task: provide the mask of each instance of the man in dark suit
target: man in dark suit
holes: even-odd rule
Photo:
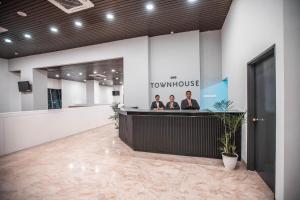
[[[182,99],[181,105],[181,109],[184,110],[199,110],[200,108],[200,107],[195,99],[192,99],[191,96],[192,96],[191,91],[186,91],[186,96],[187,98],[183,100]]]
[[[151,110],[163,110],[165,107],[163,103],[163,102],[160,101],[160,96],[159,95],[155,95],[155,101],[152,102],[151,106]]]
[[[170,95],[169,98],[170,101],[166,104],[166,109],[169,110],[179,110],[180,108],[177,102],[174,101],[175,98],[174,95]]]

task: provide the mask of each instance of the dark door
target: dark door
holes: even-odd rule
[[[249,123],[251,123],[250,127],[252,127],[248,134],[253,135],[251,140],[253,149],[251,149],[253,158],[252,168],[258,172],[258,173],[274,193],[275,191],[275,166],[276,144],[276,97],[275,64],[274,49],[255,61],[251,64],[252,76],[252,81],[250,82],[252,91],[252,97],[249,98],[251,102]]]

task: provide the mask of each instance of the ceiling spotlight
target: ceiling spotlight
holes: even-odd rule
[[[70,76],[69,72],[67,75],[68,76]]]
[[[148,11],[152,11],[154,9],[154,5],[152,3],[148,3],[146,4],[146,8]]]
[[[76,27],[80,27],[78,28],[82,27],[82,22],[80,21],[75,21],[74,23]]]
[[[3,40],[7,43],[12,43],[12,40],[8,38],[6,38]]]
[[[107,15],[106,13],[106,18],[109,20],[113,20],[114,19],[114,15],[112,13],[108,13]]]
[[[28,15],[26,13],[21,11],[17,11],[17,13],[19,16],[26,17]]]
[[[95,74],[97,74],[97,71],[92,72]]]
[[[110,71],[114,72],[117,70],[113,69]]]
[[[171,31],[170,34],[174,34],[174,31]]]
[[[81,77],[82,73],[82,72],[80,72],[79,74]]]
[[[104,78],[104,82],[105,81],[108,79]]]
[[[120,78],[117,77],[114,79],[118,80]]]
[[[50,27],[50,31],[54,33],[58,33],[58,28],[54,27]]]
[[[56,74],[55,77],[58,78],[59,78],[59,74]]]
[[[86,82],[86,80],[82,80],[85,82]]]
[[[32,36],[30,34],[26,33],[25,32],[24,37],[27,39],[32,39]]]
[[[198,0],[187,0],[189,3],[193,3],[197,1]]]
[[[122,82],[119,83],[122,84]]]

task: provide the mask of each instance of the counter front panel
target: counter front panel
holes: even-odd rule
[[[213,158],[221,158],[221,153],[219,149],[219,140],[224,134],[223,122],[212,113],[195,111],[178,111],[174,112],[170,111],[161,111],[157,112],[151,111],[136,110],[134,111],[120,111],[120,118],[119,137],[134,150],[158,153],[192,156],[197,156]],[[236,134],[237,153],[241,156],[241,129]],[[234,112],[230,114],[237,114]]]

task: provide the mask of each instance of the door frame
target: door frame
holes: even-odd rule
[[[251,119],[253,119],[256,105],[255,104],[255,71],[254,69],[256,64],[261,62],[263,61],[268,57],[273,55],[276,61],[276,45],[274,44],[259,55],[247,63],[247,117],[248,121],[247,126],[247,169],[252,171],[255,170],[255,128],[254,124]],[[276,62],[275,63],[275,76],[276,74]],[[276,164],[275,166],[275,177],[276,175]],[[276,149],[275,147],[275,156],[276,154]],[[275,78],[275,83],[276,81],[276,76]],[[276,131],[275,133],[275,138],[276,136]],[[275,113],[276,113],[277,116],[277,110]],[[276,155],[275,158],[276,160]]]

